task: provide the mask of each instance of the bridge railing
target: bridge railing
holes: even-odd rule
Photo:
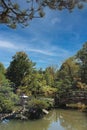
[[[87,104],[87,91],[81,90],[77,90],[79,91],[69,91],[66,93],[64,93],[58,97],[58,102],[61,103],[68,103],[73,102],[74,103],[78,102],[82,102],[86,104]],[[57,99],[56,100],[57,102]]]

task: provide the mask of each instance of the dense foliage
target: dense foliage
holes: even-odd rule
[[[13,55],[13,59],[11,63],[10,64],[10,65],[7,70],[7,76],[9,80],[12,80],[10,81],[14,83],[15,91],[18,87],[19,86],[20,86],[24,84],[23,80],[25,76],[26,78],[27,76],[28,74],[28,76],[32,74],[34,63],[30,60],[25,52],[17,52],[15,55],[14,57]]]
[[[3,64],[1,62],[0,65],[0,112],[6,111],[4,112],[12,111],[17,101],[17,95],[25,94],[29,96],[33,96],[36,99],[32,100],[31,105],[39,106],[41,108],[47,107],[47,102],[40,100],[43,97],[47,98],[50,97],[55,97],[55,94],[58,93],[63,95],[63,94],[68,92],[70,90],[75,90],[77,91],[78,89],[87,91],[87,43],[85,43],[81,49],[82,50],[79,50],[75,56],[69,58],[61,65],[60,69],[55,69],[55,67],[51,66],[48,67],[44,70],[41,69],[37,70],[36,71],[35,65],[28,57],[28,55],[24,52],[18,52],[14,55],[10,64],[6,71]],[[39,98],[39,100],[37,100],[37,99]]]
[[[14,107],[17,102],[17,99],[18,101],[17,95],[14,94],[13,91],[11,82],[6,78],[5,73],[6,71],[2,63],[0,63],[0,112],[6,112],[13,111]]]
[[[87,41],[83,46],[83,47],[80,51],[79,50],[77,54],[78,62],[80,65],[80,72],[79,72],[81,79],[82,82],[87,84]]]

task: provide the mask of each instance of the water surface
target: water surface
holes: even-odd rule
[[[30,120],[28,121],[13,120],[5,122],[0,123],[0,130],[87,130],[87,113],[84,113],[79,111],[63,110],[52,110],[51,112],[42,119],[31,121]]]

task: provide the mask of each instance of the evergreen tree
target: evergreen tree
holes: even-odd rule
[[[0,23],[3,23],[12,28],[16,28],[17,24],[20,24],[24,26],[27,26],[30,20],[32,20],[34,18],[39,18],[44,16],[45,15],[44,8],[47,7],[48,7],[53,10],[60,10],[60,11],[64,9],[66,9],[70,11],[72,11],[75,7],[79,7],[77,8],[81,9],[83,8],[83,4],[87,2],[86,0],[24,0],[20,2],[21,1],[5,0],[0,0]]]
[[[23,78],[27,76],[27,75],[31,75],[32,72],[34,68],[35,64],[36,63],[34,63],[30,60],[25,52],[18,52],[13,56],[12,60],[13,59],[10,64],[10,65],[7,69],[7,76],[10,81],[11,79],[11,82],[13,82],[15,86],[15,89],[19,88],[17,87],[19,86],[23,86],[24,85],[23,82]]]

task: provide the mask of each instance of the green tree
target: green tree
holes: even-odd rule
[[[70,81],[73,82],[74,78],[77,77],[78,77],[79,65],[76,60],[75,57],[70,57],[72,58],[67,59],[62,65],[60,69],[60,72],[64,72],[63,71],[65,72],[63,76],[62,74],[61,78],[63,78],[64,81],[65,76],[67,79],[68,77]]]
[[[27,75],[31,75],[32,72],[34,68],[35,64],[36,63],[34,63],[30,60],[25,52],[17,52],[13,57],[13,59],[10,64],[10,65],[7,69],[7,76],[10,81],[14,83],[15,87],[16,90],[18,87],[19,86],[23,86],[24,85],[23,80],[23,78],[27,76]]]
[[[56,79],[55,83],[56,81],[56,86],[58,87],[58,91],[63,92],[68,91],[68,90],[73,88],[73,84],[74,84],[76,78],[78,78],[79,65],[76,60],[75,57],[70,57],[72,58],[67,59],[62,65],[60,68],[60,69],[57,73]]]
[[[45,71],[44,75],[46,82],[46,84],[52,87],[53,85],[54,87],[55,75],[55,68],[51,66],[50,66],[46,68]]]
[[[17,97],[16,99],[17,96],[13,93],[13,90],[12,90],[10,81],[7,79],[5,75],[6,71],[4,66],[1,62],[0,64],[0,112],[8,112],[13,110],[14,108],[14,106],[17,100],[16,101]]]
[[[18,99],[17,95],[14,94],[12,89],[8,81],[7,83],[5,83],[1,86],[0,87],[0,112],[6,113],[4,112],[9,112],[13,111],[18,100]]]
[[[1,62],[0,65],[0,86],[1,86],[6,83],[9,81],[7,80],[5,75],[6,71],[4,66]]]
[[[87,41],[83,46],[81,50],[79,52],[78,50],[77,57],[78,62],[80,65],[80,71],[79,72],[82,82],[87,84]]]
[[[3,23],[13,28],[16,28],[16,25],[19,24],[24,25],[24,26],[28,25],[29,21],[33,19],[33,18],[37,18],[42,17],[45,15],[44,10],[45,7],[49,7],[50,9],[61,10],[66,9],[70,11],[74,9],[76,7],[78,7],[80,10],[83,6],[83,3],[87,2],[86,0],[26,0],[19,2],[21,1],[5,0],[0,0],[0,23]]]
[[[5,68],[3,64],[1,62],[0,64],[0,73],[5,74]]]
[[[46,81],[44,80],[43,73],[40,72],[36,70],[35,69],[31,75],[29,75],[25,76],[23,80],[24,86],[22,86],[22,91],[23,91],[28,94],[31,94],[35,96],[38,94],[41,94],[42,93],[42,89],[45,84],[46,86]]]

